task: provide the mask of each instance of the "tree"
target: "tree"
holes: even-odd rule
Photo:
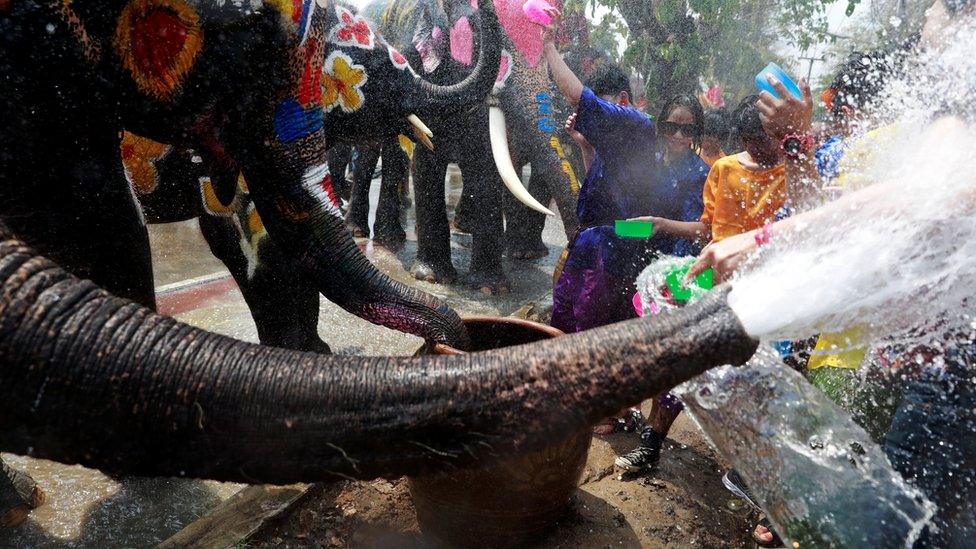
[[[891,49],[904,45],[912,36],[920,31],[925,21],[925,11],[930,3],[925,2],[901,0],[872,0],[864,9],[858,9],[844,35],[836,38],[826,53],[827,61],[837,66],[844,62],[852,51],[868,52],[880,49]],[[828,85],[833,78],[833,70],[819,83],[824,86]]]
[[[734,96],[740,96],[755,89],[752,78],[769,60],[778,60],[773,51],[778,42],[787,42],[802,48],[828,39],[826,11],[833,0],[565,0],[565,10],[589,10],[592,16],[598,6],[609,9],[611,13],[596,25],[593,34],[599,36],[626,28],[627,47],[620,61],[623,66],[637,73],[647,84],[647,95],[650,105],[657,105],[678,92],[697,93],[702,80],[719,84]],[[852,12],[860,0],[839,0],[848,2],[848,11]]]

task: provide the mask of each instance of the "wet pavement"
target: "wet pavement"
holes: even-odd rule
[[[0,530],[0,547],[147,547],[163,541],[241,489],[242,485],[179,479],[112,479],[95,470],[17,456],[3,455],[13,467],[29,472],[48,495],[48,504],[32,513],[26,523],[15,529]],[[257,342],[257,333],[244,300],[223,265],[214,258],[200,234],[196,220],[150,227],[155,279],[160,310],[190,324],[246,341]],[[540,299],[550,291],[553,267],[566,241],[560,220],[548,219],[543,238],[551,253],[545,258],[531,262],[506,262],[513,289],[505,296],[490,296],[458,285],[446,286],[417,281],[407,272],[417,252],[412,208],[407,217],[407,244],[395,254],[364,239],[357,240],[367,256],[389,276],[440,297],[463,315],[508,315],[528,301]],[[347,355],[410,355],[421,345],[421,339],[376,326],[349,314],[323,299],[318,326],[320,333],[336,353]],[[470,235],[453,234],[454,262],[460,273],[466,272],[470,258]],[[456,186],[449,186],[450,216],[460,193]],[[379,181],[374,181],[370,220],[372,224]]]

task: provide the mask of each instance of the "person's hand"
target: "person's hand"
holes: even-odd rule
[[[565,130],[574,141],[582,148],[591,150],[594,148],[583,135],[575,129],[575,124],[577,113],[574,113],[567,118],[564,126]]]
[[[628,219],[628,221],[635,221],[652,222],[652,230],[649,238],[653,237],[662,231],[668,233],[667,226],[670,221],[669,219],[652,216],[642,216]]]
[[[544,46],[555,45],[558,30],[561,20],[561,13],[559,9],[552,7],[544,9],[545,13],[551,18],[550,24],[542,26],[542,40]]]
[[[797,99],[792,93],[788,92],[782,82],[769,75],[768,80],[779,95],[780,99],[774,97],[766,91],[761,92],[757,105],[765,132],[778,142],[791,133],[805,133],[811,131],[812,125],[813,102],[809,85],[805,80],[801,80],[799,84],[802,94],[802,99]]]
[[[684,280],[686,284],[690,283],[696,276],[709,268],[713,268],[713,283],[718,284],[730,277],[744,260],[758,248],[754,230],[708,244],[690,268]]]

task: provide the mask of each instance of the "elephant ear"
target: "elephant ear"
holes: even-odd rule
[[[454,22],[450,31],[450,52],[453,59],[466,66],[471,66],[474,55],[474,36],[470,20],[477,10],[477,0],[456,0],[445,5],[449,20]]]

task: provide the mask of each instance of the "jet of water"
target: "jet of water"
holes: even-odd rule
[[[894,334],[933,318],[968,319],[972,293],[976,288],[976,172],[972,169],[976,154],[976,103],[971,100],[976,87],[976,26],[969,24],[958,29],[939,50],[918,57],[889,86],[877,105],[882,119],[895,121],[863,138],[869,154],[854,157],[847,171],[847,195],[837,203],[846,205],[830,214],[815,214],[810,222],[797,217],[795,229],[781,232],[734,281],[729,301],[750,334],[762,339],[797,339],[825,331],[837,331],[857,325],[873,336]]]

